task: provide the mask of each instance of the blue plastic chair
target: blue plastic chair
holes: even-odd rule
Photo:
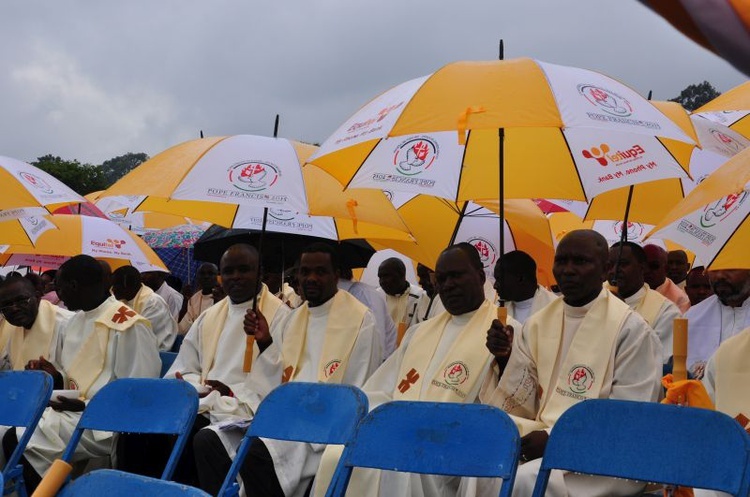
[[[174,362],[177,356],[177,352],[170,352],[160,351],[159,354],[161,361],[161,368],[160,377],[164,377],[164,376],[170,368]]]
[[[750,437],[735,420],[719,412],[703,409],[640,402],[597,399],[579,403],[568,409],[554,425],[546,447],[533,495],[537,497],[544,495],[551,470],[558,469],[587,474],[721,491],[736,496],[747,497],[750,490]]]
[[[83,413],[62,456],[63,461],[70,462],[85,429],[125,433],[169,434],[178,436],[161,478],[166,480],[170,479],[186,442],[198,411],[198,395],[194,387],[186,382],[178,380],[135,378],[127,378],[114,381],[106,385],[93,396]]]
[[[241,443],[228,474],[218,495],[225,496],[238,495],[239,487],[236,481],[239,470],[254,438],[261,437],[273,439],[313,443],[342,445],[349,441],[361,419],[366,415],[368,408],[368,399],[360,389],[349,385],[329,385],[320,383],[290,382],[276,388],[267,395],[260,405]]]
[[[517,428],[506,413],[494,407],[477,404],[401,401],[382,404],[362,420],[351,442],[346,447],[326,496],[344,496],[354,467],[363,467],[402,472],[454,476],[500,478],[504,480],[500,492],[500,497],[511,496],[520,449],[520,438]]]
[[[7,461],[2,473],[3,479],[8,485],[4,490],[4,495],[17,491],[19,495],[23,497],[27,495],[23,478],[23,469],[19,462],[29,440],[50,399],[53,389],[53,378],[43,371],[9,371],[0,373],[0,425],[11,427],[22,427],[26,428],[19,440],[16,448]]]
[[[115,497],[148,496],[171,497],[206,497],[210,496],[203,491],[189,486],[114,470],[96,470],[78,478],[61,489],[57,496],[62,497],[98,497],[102,496]]]

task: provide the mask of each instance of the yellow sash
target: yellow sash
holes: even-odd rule
[[[661,294],[646,287],[646,291],[644,296],[634,308],[635,312],[642,316],[647,323],[652,327],[658,316],[663,304],[666,299]]]
[[[149,298],[155,292],[149,287],[143,284],[142,283],[140,289],[133,299],[131,307],[134,310],[138,313],[141,313]]]
[[[347,292],[340,290],[334,295],[326,326],[324,341],[321,357],[318,366],[318,382],[341,383],[348,364],[348,360],[357,338],[359,330],[368,308]],[[282,383],[293,380],[299,371],[305,348],[310,310],[306,302],[295,310],[288,323],[288,331],[281,348],[283,368]]]
[[[726,340],[717,350],[713,359],[716,369],[715,400],[716,409],[730,416],[735,417],[740,414],[750,418],[750,399],[746,394],[750,380],[750,367],[748,367],[748,357],[750,353],[750,329],[746,329],[739,334]]]
[[[513,416],[522,436],[532,431],[552,427],[563,412],[578,402],[599,397],[617,336],[630,310],[628,306],[608,291],[603,289],[585,316],[574,336],[566,356],[561,364],[554,388],[551,392],[553,370],[561,344],[564,315],[563,299],[555,300],[527,321],[529,340],[537,369],[539,386],[543,389],[539,395],[547,400],[541,404],[535,421]]]
[[[431,401],[450,402],[464,402],[476,383],[482,380],[481,373],[492,356],[484,345],[488,328],[496,315],[496,307],[486,299],[461,331],[453,343],[427,388],[424,398]],[[422,381],[452,315],[445,311],[434,318],[423,322],[411,340],[403,358],[396,387],[393,393],[393,400],[421,400]]]
[[[129,307],[118,301],[110,301],[95,322],[93,331],[83,343],[72,361],[71,366],[67,369],[69,388],[79,390],[82,396],[88,398],[87,392],[102,372],[106,361],[110,335],[110,331],[125,332],[139,321],[150,326],[148,321]]]
[[[230,298],[226,297],[206,310],[201,331],[202,335],[201,366],[201,382],[205,381],[213,367],[219,339],[223,330],[229,308]],[[261,288],[258,299],[257,304],[270,326],[277,311],[283,304],[280,300],[272,295],[265,284],[261,284]],[[253,346],[253,363],[260,352],[257,343]]]
[[[36,360],[41,356],[49,360],[49,350],[54,334],[56,319],[56,306],[45,300],[40,300],[37,316],[31,328],[26,333],[24,328],[11,325],[7,320],[3,320],[0,330],[0,350],[4,350],[10,341],[11,363],[14,370],[23,370],[26,364],[31,360]]]

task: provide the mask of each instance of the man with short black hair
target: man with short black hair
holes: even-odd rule
[[[543,308],[549,303],[557,298],[554,294],[537,283],[537,270],[536,263],[533,258],[523,251],[515,250],[502,255],[495,265],[494,272],[495,282],[494,287],[498,294],[499,299],[504,302],[508,310],[508,314],[522,324],[532,315]]]
[[[689,271],[686,280],[685,291],[690,299],[691,307],[696,305],[704,300],[713,294],[713,290],[708,275],[708,273],[703,266],[697,266]]]
[[[378,268],[379,287],[378,291],[384,293],[389,315],[395,324],[405,329],[419,321],[417,314],[418,301],[424,292],[418,286],[410,284],[406,279],[406,266],[400,258],[392,257],[383,261]]]
[[[170,286],[166,281],[168,273],[161,271],[150,271],[141,273],[143,283],[164,299],[168,306],[172,315],[177,322],[184,298],[181,293]]]
[[[686,285],[686,278],[690,269],[690,265],[687,254],[684,250],[676,249],[678,250],[672,250],[667,253],[667,277],[671,279],[677,286],[684,290]]]
[[[644,276],[645,281],[651,289],[655,290],[674,303],[683,315],[690,307],[690,302],[687,294],[670,279],[667,276],[667,251],[657,245],[647,244],[643,248],[647,258],[647,264]]]
[[[218,269],[216,264],[206,262],[201,264],[197,272],[196,278],[199,289],[188,299],[186,311],[184,315],[179,322],[178,330],[180,334],[185,334],[201,313],[210,307],[215,303],[213,295],[213,290],[218,284]]]

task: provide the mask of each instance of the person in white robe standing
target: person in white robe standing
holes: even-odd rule
[[[628,305],[631,309],[640,314],[657,334],[662,344],[663,364],[668,363],[673,351],[673,323],[675,318],[681,317],[681,313],[674,303],[649,287],[644,280],[647,262],[646,255],[642,247],[632,242],[622,242],[618,242],[611,246],[609,253],[609,265],[608,278],[611,290]],[[619,268],[616,275],[615,267]]]
[[[531,496],[549,434],[559,416],[570,406],[593,397],[656,402],[661,388],[661,344],[655,333],[640,316],[602,286],[607,274],[608,250],[606,239],[593,230],[577,230],[566,234],[557,247],[552,271],[563,295],[527,320],[519,334],[495,321],[488,332],[487,344],[495,359],[480,390],[480,401],[501,408],[512,416],[521,434],[521,463],[518,467],[513,496]],[[630,481],[553,471],[546,495],[565,497],[624,496],[639,495],[646,484]],[[497,496],[500,480],[466,478],[462,483],[461,495]]]
[[[244,388],[234,392],[253,414],[262,400],[274,387],[289,381],[299,381],[349,384],[361,387],[374,370],[382,363],[382,352],[372,312],[347,292],[338,290],[338,257],[333,247],[318,243],[305,249],[300,257],[299,278],[306,302],[269,328],[267,318],[260,312],[249,314],[249,323],[263,352],[248,375]],[[256,438],[240,470],[247,496],[301,497],[308,488],[318,466],[323,446]],[[224,478],[231,462],[227,449],[212,432],[203,429],[195,438],[196,462],[202,489],[215,494]]]
[[[714,294],[688,310],[685,316],[688,320],[688,349],[687,366],[694,378],[699,379],[703,377],[706,362],[724,341],[750,326],[750,270],[744,269],[732,270],[709,270],[708,274]]]
[[[162,297],[157,294],[147,286],[141,283],[140,273],[134,266],[122,266],[112,273],[112,294],[118,299],[149,321],[160,351],[170,351],[177,334],[177,323],[171,313],[168,306]]]
[[[29,361],[26,368],[46,371],[55,379],[55,389],[71,389],[80,391],[80,399],[70,399],[60,396],[51,400],[27,446],[22,460],[26,485],[30,495],[53,461],[60,457],[88,401],[105,385],[119,378],[142,377],[159,377],[160,362],[156,340],[146,320],[110,295],[104,279],[105,274],[99,262],[86,255],[78,255],[63,263],[56,276],[58,291],[67,308],[76,311],[66,327],[62,344],[52,361],[41,359]],[[85,432],[73,455],[73,462],[111,455],[113,434],[102,432]],[[8,455],[17,443],[16,430],[9,430],[3,439],[3,449]]]
[[[533,258],[523,251],[516,250],[504,254],[497,262],[494,269],[495,282],[494,286],[500,300],[505,302],[505,305],[508,309],[508,314],[522,324],[530,317],[558,297],[537,282],[537,266]]]

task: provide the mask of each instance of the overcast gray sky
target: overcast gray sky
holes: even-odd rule
[[[0,154],[29,161],[48,153],[95,164],[130,151],[152,154],[205,132],[206,136],[245,133],[271,135],[275,113],[281,114],[280,136],[321,143],[339,124],[371,98],[400,82],[432,72],[450,61],[496,59],[498,39],[505,39],[505,58],[528,56],[548,62],[597,70],[625,82],[644,95],[653,89],[655,99],[671,99],[687,86],[707,79],[722,93],[747,79],[724,61],[693,43],[635,0],[368,0],[260,0],[78,0],[60,1],[4,0],[0,25],[0,113]]]

